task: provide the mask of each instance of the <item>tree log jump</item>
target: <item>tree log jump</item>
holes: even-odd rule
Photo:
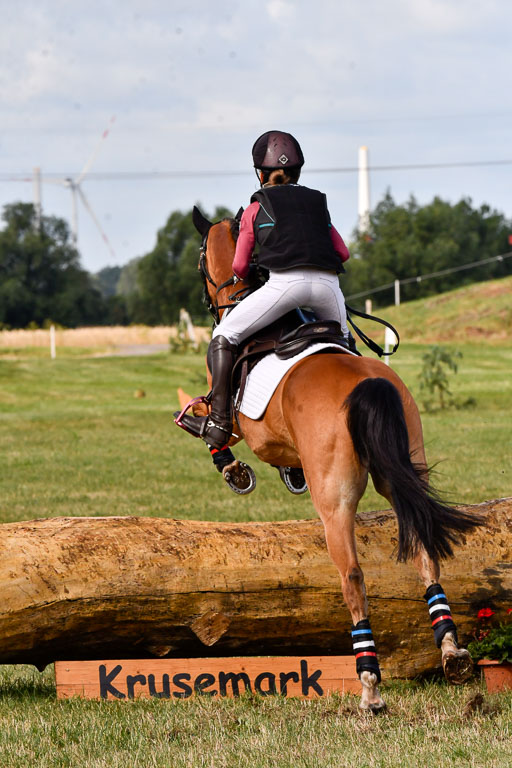
[[[31,663],[41,669],[54,660],[248,655],[351,654],[349,613],[342,600],[338,573],[327,553],[322,523],[318,520],[256,523],[219,523],[140,517],[81,517],[37,520],[0,526],[0,579],[2,599],[0,606],[0,663]],[[392,510],[359,514],[356,531],[358,555],[365,573],[370,609],[383,672],[388,676],[410,677],[439,667],[439,653],[433,643],[423,597],[424,590],[413,565],[396,563],[397,527]],[[484,515],[485,525],[467,536],[453,559],[443,563],[443,579],[450,592],[450,604],[462,641],[470,639],[478,608],[488,605],[512,607],[512,497],[464,508]]]

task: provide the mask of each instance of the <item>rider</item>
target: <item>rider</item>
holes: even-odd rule
[[[242,215],[233,264],[234,280],[246,278],[255,245],[259,245],[258,264],[269,270],[269,279],[265,284],[227,312],[213,332],[209,350],[210,354],[212,381],[211,413],[206,417],[184,416],[188,428],[214,448],[222,448],[228,441],[232,433],[231,390],[230,381],[236,348],[242,340],[292,310],[304,306],[313,309],[318,319],[339,321],[344,337],[349,338],[344,298],[339,285],[338,274],[344,270],[342,265],[349,257],[348,249],[331,222],[324,193],[297,184],[304,159],[300,145],[292,135],[279,131],[268,131],[258,138],[252,149],[254,165],[261,187],[251,198],[251,203]]]

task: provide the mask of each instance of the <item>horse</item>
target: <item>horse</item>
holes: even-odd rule
[[[379,712],[386,707],[379,690],[380,671],[369,620],[363,572],[358,561],[355,538],[355,520],[357,508],[370,476],[378,493],[392,506],[398,520],[398,561],[412,560],[424,585],[436,642],[440,649],[444,674],[451,683],[460,684],[470,677],[473,665],[468,650],[458,647],[456,630],[445,595],[440,584],[440,560],[453,555],[452,545],[479,523],[478,518],[444,503],[430,485],[419,410],[409,390],[393,370],[378,359],[341,353],[324,352],[303,358],[288,371],[274,393],[263,417],[255,421],[238,412],[237,423],[230,445],[243,438],[255,455],[262,461],[278,467],[302,468],[314,507],[323,524],[328,552],[340,575],[342,593],[353,622],[352,635],[356,666],[362,686],[361,709]],[[233,260],[236,243],[236,222],[233,218],[211,223],[195,207],[192,219],[203,239],[200,264],[209,305],[213,315],[219,323],[225,310],[233,304]],[[243,281],[237,287],[238,296],[250,287]],[[206,405],[199,403],[195,408],[196,415],[205,413]]]

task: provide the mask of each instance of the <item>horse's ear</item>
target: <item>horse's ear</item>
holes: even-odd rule
[[[244,208],[242,207],[241,206],[235,216],[235,221],[240,222],[242,216],[244,211]]]
[[[193,206],[192,216],[193,224],[201,235],[204,237],[208,232],[212,225],[212,224],[200,211],[197,206]]]

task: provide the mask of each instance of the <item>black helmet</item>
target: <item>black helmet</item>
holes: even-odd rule
[[[280,131],[270,131],[265,133],[257,139],[253,147],[252,152],[254,167],[258,169],[271,171],[280,168],[301,168],[304,163],[304,157],[302,151],[298,142],[291,134]]]

